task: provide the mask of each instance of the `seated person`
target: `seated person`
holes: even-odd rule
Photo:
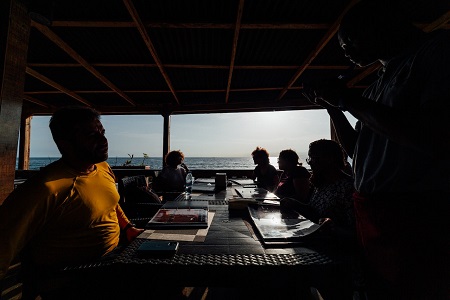
[[[156,179],[154,183],[153,188],[156,192],[184,192],[187,172],[186,167],[183,162],[184,160],[184,154],[180,150],[176,150],[168,153],[165,157],[165,165],[164,167]]]
[[[277,171],[275,167],[269,163],[269,154],[265,148],[257,147],[252,153],[253,161],[256,166],[253,172],[252,179],[256,181],[258,186],[272,192],[277,185],[279,180]]]
[[[106,160],[108,156],[108,143],[98,112],[88,107],[66,107],[55,112],[50,121],[50,129],[54,140],[62,156],[60,159],[41,169],[38,174],[30,178],[11,193],[0,207],[0,278],[4,277],[12,260],[21,253],[22,259],[27,262],[36,274],[33,278],[40,279],[38,270],[44,270],[57,266],[82,263],[98,259],[114,250],[118,246],[121,230],[130,242],[143,231],[134,227],[127,218],[118,204],[119,195],[115,185],[115,177]]]
[[[347,174],[348,166],[344,152],[339,144],[331,140],[321,139],[310,143],[307,162],[311,166],[312,174],[310,181],[313,187],[313,190],[307,203],[302,203],[298,201],[290,199],[284,199],[280,202],[283,208],[289,207],[297,210],[308,218],[317,223],[321,222],[321,219],[330,218],[337,230],[345,231],[350,234],[354,231],[354,219],[352,195],[354,191],[353,178]]]
[[[148,184],[144,175],[136,175],[138,176],[133,176],[122,178],[121,185],[118,190],[122,192],[123,199],[123,203],[120,204],[150,203],[154,203],[158,204],[162,202],[161,201],[157,194],[153,192]]]
[[[279,183],[274,192],[278,197],[283,198],[287,197],[296,199],[297,200],[306,203],[310,192],[310,181],[309,183],[310,174],[308,170],[300,164],[298,154],[294,150],[288,149],[280,152],[278,160],[279,168],[283,173],[281,174]]]

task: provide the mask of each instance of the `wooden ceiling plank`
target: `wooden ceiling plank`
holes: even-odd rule
[[[157,54],[156,49],[153,44],[141,19],[134,5],[131,0],[122,0],[132,18],[137,27],[137,28],[140,33],[142,38],[159,69],[166,83],[171,91],[174,98],[177,104],[181,104],[178,98],[174,88],[168,75],[158,55]]]
[[[352,6],[356,4],[360,0],[351,0],[349,4],[346,7],[341,13],[336,21],[332,25],[324,36],[315,48],[308,56],[304,62],[289,81],[285,88],[280,93],[276,100],[278,101],[282,99],[289,89],[297,80],[309,66],[312,62],[337,32],[339,27],[340,21],[345,14]]]
[[[446,26],[449,21],[450,23],[450,11],[445,12],[443,15],[431,23],[423,27],[422,30],[425,32],[430,32],[437,29],[444,27],[445,24]]]
[[[238,41],[242,18],[244,5],[244,0],[240,0],[239,2],[236,20],[235,26],[235,30],[234,35],[232,47],[231,59],[228,78],[226,94],[225,103],[228,103],[231,85],[233,71],[234,69],[234,65],[236,54],[236,52]]]
[[[80,55],[74,50],[57,35],[52,31],[48,27],[33,21],[32,22],[32,26],[39,30],[40,32],[58,46],[70,56],[79,63],[87,70],[108,87],[114,91],[120,96],[133,106],[137,104],[131,99],[123,92],[102,74],[98,71],[91,65]]]
[[[55,82],[47,77],[28,67],[26,69],[26,73],[47,84],[64,93],[69,96],[86,105],[87,106],[92,107],[93,105],[88,101],[84,99],[80,96],[74,92]]]

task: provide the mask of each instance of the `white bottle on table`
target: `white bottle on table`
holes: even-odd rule
[[[191,196],[194,179],[191,172],[188,172],[186,176],[185,189],[186,200],[187,199],[191,199]]]

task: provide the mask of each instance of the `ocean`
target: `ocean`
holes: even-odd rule
[[[227,169],[239,169],[246,170],[255,168],[251,155],[248,157],[185,157],[185,163],[191,170],[202,169],[216,170]],[[148,165],[151,169],[158,170],[162,169],[162,158],[152,157],[147,158],[139,157],[134,157],[129,165],[136,165],[134,166],[144,165]],[[29,169],[32,170],[37,170],[60,158],[58,157],[31,157]],[[127,157],[111,157],[106,161],[112,166],[123,166],[131,158]],[[270,161],[278,170],[277,157],[270,157]],[[299,154],[305,167],[309,168],[304,159],[306,155]]]

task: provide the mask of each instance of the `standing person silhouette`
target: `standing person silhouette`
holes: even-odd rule
[[[304,86],[304,94],[309,100],[326,108],[331,118],[339,140],[349,155],[353,156],[353,166],[355,182],[354,206],[359,242],[364,252],[368,266],[368,291],[372,299],[449,299],[449,239],[448,224],[450,192],[450,124],[448,120],[450,113],[450,33],[437,31],[427,34],[414,26],[383,1],[361,1],[350,9],[342,19],[338,34],[339,42],[347,57],[358,66],[366,66],[378,61],[382,64],[380,76],[361,96],[353,94],[340,82],[327,81]],[[341,110],[349,111],[358,121],[354,130]]]

